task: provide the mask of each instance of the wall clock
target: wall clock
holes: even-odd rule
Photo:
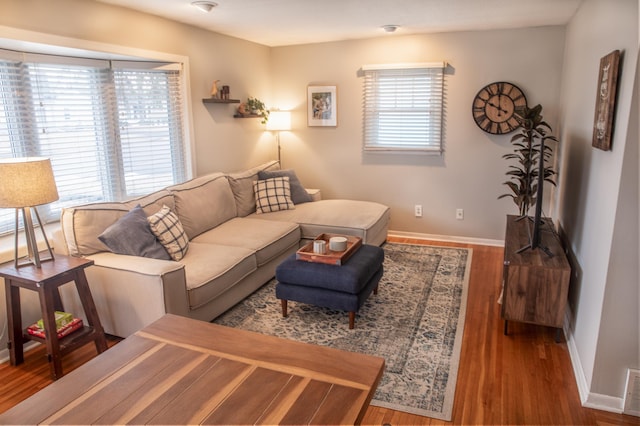
[[[486,132],[493,134],[503,134],[511,132],[520,126],[516,116],[517,109],[527,106],[526,98],[522,90],[513,84],[506,82],[495,82],[487,85],[480,90],[474,98],[472,107],[473,117],[477,125]]]

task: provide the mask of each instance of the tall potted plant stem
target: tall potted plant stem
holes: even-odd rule
[[[518,207],[520,217],[526,217],[530,208],[540,201],[536,199],[538,182],[539,162],[543,162],[542,172],[544,178],[539,182],[548,182],[555,186],[554,177],[556,173],[548,163],[554,150],[545,142],[550,141],[557,141],[557,138],[549,134],[552,130],[548,123],[544,121],[541,113],[542,109],[541,105],[537,105],[532,108],[524,107],[517,114],[521,123],[520,132],[512,137],[511,141],[514,147],[514,152],[502,156],[508,160],[515,160],[516,164],[511,164],[506,174],[510,179],[503,183],[510,188],[510,193],[502,194],[498,198],[510,197]],[[540,152],[540,145],[544,142],[542,156]]]

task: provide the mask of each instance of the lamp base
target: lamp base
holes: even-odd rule
[[[30,266],[35,266],[40,268],[42,262],[55,260],[53,252],[46,236],[44,228],[39,215],[35,206],[33,209],[45,243],[47,248],[47,252],[44,252],[46,257],[41,258],[37,246],[31,211],[30,207],[25,207],[20,209],[16,209],[15,224],[15,248],[14,265],[16,269],[21,267]],[[27,242],[27,256],[20,256],[18,244],[19,236],[19,211],[22,211],[24,230]],[[46,254],[48,252],[48,257]]]

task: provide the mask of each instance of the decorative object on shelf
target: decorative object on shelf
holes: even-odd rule
[[[308,126],[337,126],[337,86],[308,86],[307,94],[308,106]]]
[[[59,199],[50,159],[38,157],[0,159],[0,208],[16,208],[15,223],[15,246],[14,263],[16,268],[32,264],[39,268],[42,262],[54,259],[54,255],[45,233],[44,227],[37,210],[36,206],[50,203]],[[36,218],[49,254],[46,258],[41,259],[37,244],[31,207]],[[19,214],[21,210],[27,246],[27,256],[22,261],[18,251],[19,229]]]
[[[277,146],[278,150],[278,161],[282,168],[281,156],[280,133],[282,131],[286,131],[291,130],[291,113],[288,111],[275,110],[270,112],[269,119],[267,123],[267,130],[274,131],[276,135]]]
[[[241,103],[238,107],[237,114],[233,116],[237,118],[254,117],[262,117],[261,123],[266,124],[269,119],[270,112],[265,105],[259,98],[249,97],[246,102]]]
[[[211,90],[210,94],[212,98],[218,99],[219,98],[219,94],[218,83],[221,81],[219,80],[214,80],[212,84]]]
[[[527,100],[522,90],[513,84],[508,82],[495,82],[487,85],[481,89],[474,98],[472,106],[473,117],[476,124],[484,131],[491,134],[502,134],[509,133],[517,129],[520,125],[517,116],[517,111],[527,106]]]
[[[619,71],[620,51],[616,50],[601,58],[600,62],[594,123],[592,143],[593,147],[606,151],[611,149],[611,142],[613,130],[613,122],[615,107],[618,75]]]
[[[222,86],[221,95],[222,99],[227,100],[229,100],[230,92],[230,88],[228,85],[224,85]]]

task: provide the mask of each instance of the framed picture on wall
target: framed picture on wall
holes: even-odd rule
[[[611,149],[611,142],[613,130],[613,123],[616,98],[617,84],[620,56],[620,51],[616,50],[601,58],[598,80],[596,103],[592,143],[593,147],[606,151]]]
[[[308,102],[308,126],[337,126],[337,86],[310,86],[308,88],[307,98]]]

